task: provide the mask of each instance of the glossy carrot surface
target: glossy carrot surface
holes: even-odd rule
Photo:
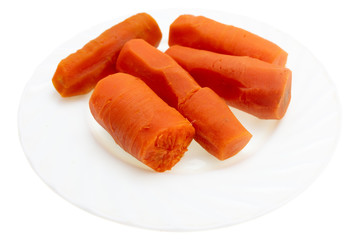
[[[161,99],[140,79],[128,74],[119,73],[108,76],[98,82],[91,96],[89,103],[90,109],[93,116],[100,125],[112,136],[116,143],[126,151],[151,168],[156,171],[161,172],[171,169],[182,157],[193,138],[195,131],[193,127],[188,120],[183,117],[178,111],[168,105]]]
[[[244,111],[263,119],[281,119],[285,114],[290,103],[292,74],[290,70],[284,67],[268,63],[249,57],[234,56],[215,53],[210,51],[200,50],[176,45],[169,48],[166,53],[178,62],[183,68],[187,70],[202,87],[210,87],[230,105]]]
[[[210,153],[221,160],[228,158],[234,155],[246,145],[252,136],[239,122],[222,99],[210,89],[202,89],[188,73],[168,55],[164,53],[142,40],[131,40],[126,43],[118,57],[117,64],[117,70],[134,75],[142,79],[146,83],[164,100],[170,105],[174,107],[187,118],[191,121],[194,126],[196,131],[195,140]]]
[[[89,42],[81,49],[62,60],[58,65],[52,80],[54,86],[61,96],[68,97],[87,93],[92,90],[98,81],[102,78],[108,75],[116,72],[115,67],[115,62],[124,43],[131,39],[140,38],[145,40],[154,46],[158,46],[162,36],[161,32],[157,23],[151,16],[145,13],[139,13],[110,28],[94,39]]]
[[[285,66],[288,54],[282,49],[274,43],[248,31],[231,25],[227,25],[202,16],[185,15],[181,15],[170,25],[169,41],[169,45],[180,45],[200,49],[212,51],[225,54],[243,56],[248,56],[262,60],[267,62],[276,64],[281,66]]]

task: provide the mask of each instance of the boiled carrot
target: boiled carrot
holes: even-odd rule
[[[200,87],[194,79],[170,57],[157,50],[148,46],[145,42],[139,39],[134,39],[125,44],[117,60],[117,70],[127,72],[143,79],[149,87],[153,89],[158,95],[160,97],[171,106],[176,108],[179,104],[187,99],[189,95],[198,90]]]
[[[92,94],[89,103],[90,109],[93,116],[102,127],[107,130],[119,146],[155,171],[162,172],[171,169],[182,157],[193,138],[195,131],[193,127],[188,120],[183,117],[178,111],[168,105],[161,99],[141,80],[133,76],[123,73],[117,73],[108,76],[99,81]]]
[[[249,57],[227,55],[175,45],[169,48],[166,53],[179,63],[184,69],[188,71],[199,84],[203,87],[209,87],[215,91],[218,95],[225,99],[228,104],[239,109],[254,115],[259,118],[266,119],[281,119],[285,114],[289,105],[291,96],[291,82],[292,75],[291,71],[287,68],[265,62]]]
[[[135,38],[142,38],[154,46],[158,46],[162,36],[161,32],[157,23],[151,16],[145,13],[140,13],[130,17],[105,31],[96,38],[87,43],[84,47],[76,52],[71,54],[60,62],[53,77],[52,81],[55,88],[63,97],[67,97],[89,93],[100,79],[108,75],[116,72],[115,67],[115,62],[119,52],[126,41]]]
[[[288,54],[276,44],[257,35],[243,29],[231,25],[227,25],[202,16],[184,15],[180,15],[170,26],[169,41],[169,45],[179,45],[211,51],[226,54],[242,56],[248,56],[279,65],[285,66]]]
[[[220,160],[224,160],[235,155],[245,147],[250,140],[252,136],[243,126],[233,114],[222,98],[219,97],[214,91],[209,88],[204,87],[195,92],[186,102],[178,107],[179,112],[183,114],[192,124],[194,127],[196,132],[195,136],[195,140],[205,149]]]
[[[169,104],[177,109],[184,117],[188,118],[195,128],[195,135],[194,139],[205,149],[219,159],[223,160],[233,156],[238,152],[249,142],[251,135],[240,123],[223,100],[209,88],[201,88],[189,74],[169,56],[140,39],[135,39],[127,42],[118,56],[117,67],[119,71],[128,73],[138,77],[148,84],[158,96],[162,97]]]

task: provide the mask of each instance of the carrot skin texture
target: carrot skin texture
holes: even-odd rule
[[[104,77],[116,72],[115,63],[119,53],[126,41],[136,38],[142,38],[154,46],[158,46],[162,37],[162,34],[156,21],[149,15],[145,13],[140,13],[130,17],[106,30],[96,38],[87,43],[84,47],[73,53],[61,61],[58,65],[52,80],[55,89],[59,92],[62,97],[68,97],[85,94],[92,90],[98,81]]]
[[[282,119],[286,112],[290,102],[291,96],[291,92],[292,72],[287,68],[272,64],[267,63],[250,57],[240,56],[235,56],[220,54],[209,51],[174,45],[165,52],[178,62],[184,69],[188,71],[199,84],[203,87],[208,87],[212,89],[230,105],[255,116],[262,119]]]
[[[92,115],[96,120],[113,138],[117,144],[130,154],[157,172],[163,172],[170,169],[179,161],[186,151],[195,134],[195,130],[188,120],[183,117],[178,111],[168,105],[162,100],[140,79],[125,73],[117,73],[108,76],[99,81],[94,90],[89,101],[89,105]]]
[[[169,40],[169,46],[179,45],[221,53],[231,55],[244,56],[248,56],[259,59],[264,61],[282,66],[286,64],[288,55],[285,51],[275,44],[257,35],[240,28],[231,25],[227,25],[202,16],[185,15],[181,15],[170,25]]]
[[[140,78],[152,88],[154,92],[169,104],[177,109],[182,115],[190,120],[194,127],[196,132],[194,138],[202,147],[219,159],[223,160],[234,155],[244,147],[249,142],[251,135],[241,124],[236,118],[222,99],[210,89],[202,89],[189,74],[168,55],[151,46],[142,40],[136,39],[127,42],[119,55],[117,62],[117,70],[131,74]]]

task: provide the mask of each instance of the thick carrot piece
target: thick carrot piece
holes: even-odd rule
[[[202,87],[208,87],[215,91],[218,95],[225,99],[228,104],[239,109],[263,119],[281,119],[285,114],[289,105],[291,96],[291,87],[292,75],[291,71],[287,68],[265,62],[249,57],[235,56],[220,54],[209,51],[195,49],[176,45],[169,48],[166,53],[178,62],[183,68],[187,70]]]
[[[54,86],[62,97],[67,97],[85,94],[92,90],[98,81],[102,78],[108,75],[116,72],[115,67],[115,63],[119,53],[124,44],[130,39],[139,38],[143,39],[154,46],[158,46],[162,36],[162,34],[156,21],[149,15],[145,13],[139,13],[110,28],[93,40],[89,42],[81,49],[62,60],[58,65],[52,80]]]
[[[223,160],[234,155],[246,145],[252,136],[239,122],[222,99],[210,89],[201,89],[194,79],[168,55],[155,48],[142,40],[131,40],[126,43],[118,57],[117,66],[117,70],[134,75],[142,79],[146,83],[164,100],[170,105],[174,107],[185,117],[189,119],[195,127],[196,133],[194,138],[205,149],[219,159]]]
[[[186,100],[191,93],[198,90],[200,87],[191,76],[170,57],[159,50],[151,46],[141,39],[133,39],[126,43],[118,57],[117,64],[117,70],[120,71],[127,72],[140,78],[145,81],[148,86],[154,90],[158,95],[160,97],[171,106],[176,108],[178,104]]]
[[[180,105],[178,110],[192,123],[196,131],[195,140],[210,153],[215,156],[220,160],[224,160],[236,154],[244,148],[250,140],[252,136],[241,124],[238,120],[232,113],[226,104],[214,91],[209,88],[202,88],[194,93],[185,103]]]
[[[140,79],[125,73],[117,73],[106,77],[99,81],[92,94],[89,103],[90,109],[93,116],[100,125],[112,136],[116,143],[126,151],[157,172],[162,172],[171,169],[181,158],[187,150],[187,148],[193,138],[195,131],[193,127],[188,120],[183,117],[178,111],[168,105],[161,99]]]
[[[285,51],[275,44],[259,36],[240,28],[233,26],[224,24],[202,16],[185,15],[181,15],[170,25],[169,41],[169,45],[180,45],[200,49],[212,51],[225,54],[241,56],[248,56],[281,66],[285,66],[288,54]]]

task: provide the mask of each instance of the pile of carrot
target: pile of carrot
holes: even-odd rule
[[[290,102],[292,74],[290,70],[285,67],[288,54],[277,45],[259,36],[237,27],[224,24],[202,16],[181,15],[170,25],[169,38],[169,48],[164,52],[157,49],[162,37],[161,31],[156,21],[147,13],[139,13],[110,28],[59,63],[52,80],[54,87],[62,97],[69,97],[88,93],[93,90],[89,102],[90,111],[95,119],[113,138],[115,142],[127,152],[155,171],[162,172],[169,170],[183,157],[193,139],[197,142],[208,152],[220,160],[228,159],[242,150],[249,142],[252,137],[251,133],[244,127],[231,111],[229,105],[262,119],[283,119]]]

